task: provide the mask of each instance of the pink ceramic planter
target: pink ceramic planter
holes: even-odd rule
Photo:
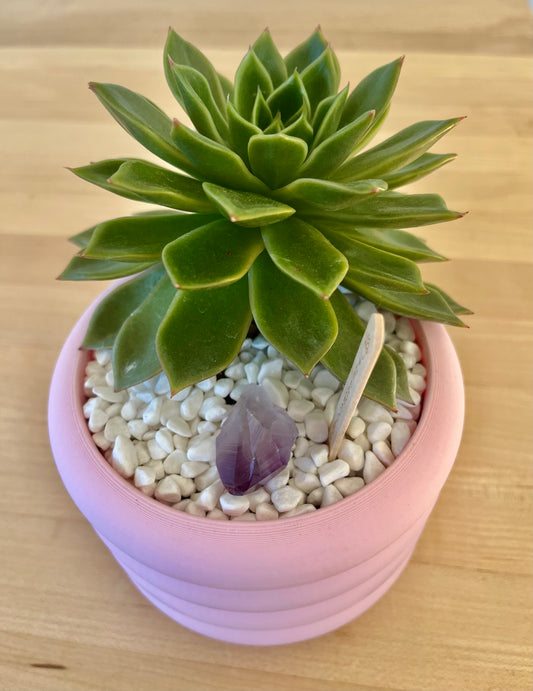
[[[111,468],[93,443],[82,412],[84,368],[89,357],[79,349],[93,305],[74,327],[62,350],[52,380],[49,403],[49,425],[51,444],[57,467],[68,493],[136,586],[159,609],[184,626],[208,636],[235,643],[269,645],[293,642],[324,634],[352,620],[378,600],[393,584],[407,563],[454,462],[460,442],[464,413],[464,391],[458,358],[444,326],[431,323],[415,324],[429,375],[419,427],[400,456],[381,476],[352,496],[311,514],[270,522],[244,523],[212,520],[184,514],[143,495]]]

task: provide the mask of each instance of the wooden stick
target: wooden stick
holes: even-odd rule
[[[382,315],[374,312],[368,323],[345,385],[340,397],[330,428],[329,436],[330,460],[335,459],[347,429],[378,358],[384,342],[384,319]]]

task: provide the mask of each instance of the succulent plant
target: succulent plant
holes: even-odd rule
[[[365,148],[386,117],[404,58],[375,69],[350,92],[348,85],[339,91],[340,69],[335,54],[319,29],[283,59],[267,30],[253,44],[238,67],[233,84],[220,75],[201,52],[170,29],[164,52],[164,68],[169,87],[196,129],[168,117],[150,100],[122,86],[91,82],[90,88],[120,125],[150,151],[175,169],[134,158],[115,158],[72,169],[81,178],[126,198],[167,208],[106,221],[70,238],[80,249],[60,277],[64,279],[111,279],[136,275],[106,296],[94,313],[82,346],[88,349],[112,347],[115,386],[119,389],[137,384],[164,369],[174,392],[222,371],[236,356],[253,320],[263,336],[306,374],[320,361],[342,380],[347,376],[364,328],[340,286],[400,315],[462,326],[458,315],[469,312],[437,287],[423,281],[417,263],[445,259],[414,235],[402,229],[457,219],[464,214],[448,210],[443,200],[436,194],[401,194],[395,189],[423,177],[456,157],[426,151],[463,118],[417,122],[371,148]],[[399,357],[385,346],[364,395],[394,408],[396,397],[409,398],[405,371]]]

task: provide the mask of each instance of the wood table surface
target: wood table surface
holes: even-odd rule
[[[127,0],[20,0],[0,4],[0,123],[2,155],[0,195],[1,386],[0,407],[1,468],[0,515],[0,690],[245,690],[531,690],[531,487],[532,221],[531,128],[531,12],[525,0],[382,0],[378,4],[354,0],[305,1]],[[436,150],[458,152],[458,159],[412,188],[441,193],[453,209],[471,212],[463,220],[427,228],[421,234],[452,261],[424,267],[424,277],[437,282],[474,311],[467,329],[450,329],[464,370],[467,409],[464,435],[457,461],[408,567],[391,590],[372,609],[339,630],[309,642],[271,648],[243,647],[217,642],[184,629],[153,608],[134,588],[71,501],[59,480],[48,444],[46,414],[48,387],[57,353],[79,314],[104,287],[98,283],[65,283],[54,281],[73,251],[66,238],[96,222],[139,209],[135,204],[78,180],[64,168],[115,156],[143,156],[142,149],[114,122],[86,87],[89,80],[119,83],[146,95],[172,115],[180,115],[162,74],[162,48],[169,25],[200,46],[228,77],[249,45],[267,25],[283,51],[304,39],[319,23],[341,58],[343,81],[354,84],[375,67],[407,54],[395,101],[380,138],[418,120],[469,116]]]

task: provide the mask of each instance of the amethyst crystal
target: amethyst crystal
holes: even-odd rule
[[[231,494],[240,495],[253,490],[267,481],[288,463],[293,445],[298,433],[294,421],[282,408],[273,405],[268,394],[262,387],[251,384],[244,388],[240,397],[227,418],[216,441],[216,463],[222,483]]]

